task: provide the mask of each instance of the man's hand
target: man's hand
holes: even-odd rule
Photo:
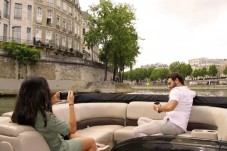
[[[156,105],[154,104],[153,106],[154,110],[158,111],[157,110],[160,112],[166,112],[173,111],[176,107],[178,105],[178,101],[174,100],[169,101],[168,103],[161,106],[162,105]]]
[[[161,108],[161,104],[153,104],[153,109],[158,112],[160,112],[159,109],[160,106]]]

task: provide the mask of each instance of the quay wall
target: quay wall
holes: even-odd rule
[[[78,58],[72,58],[52,57],[48,56],[43,58],[35,65],[22,65],[18,63],[15,59],[2,55],[0,55],[0,94],[11,94],[18,93],[19,88],[21,83],[23,79],[30,75],[42,75],[47,79],[51,89],[56,91],[61,90],[65,90],[72,89],[75,91],[83,91],[86,87],[88,83],[99,81],[104,81],[104,73],[105,69],[103,64],[98,63]],[[108,69],[107,79],[111,79],[112,75],[112,71]]]

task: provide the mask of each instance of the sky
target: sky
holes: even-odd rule
[[[112,0],[113,3],[126,3],[131,5],[134,7],[136,16],[135,27],[139,35],[143,40],[139,40],[140,53],[136,59],[136,62],[133,68],[138,68],[144,65],[159,63],[170,65],[173,62],[178,61],[188,63],[188,60],[193,59],[201,58],[203,57],[211,59],[227,59],[227,0]],[[79,0],[80,6],[83,11],[89,10],[89,6],[99,4],[99,0]]]

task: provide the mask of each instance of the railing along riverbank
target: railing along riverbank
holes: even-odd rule
[[[214,97],[223,96],[227,96],[227,86],[225,85],[198,85],[194,86],[188,86],[190,89],[196,91],[197,95],[200,96],[216,96]],[[134,92],[132,93],[141,94],[162,94],[167,95],[169,92],[169,90],[167,86],[133,86]]]
[[[211,89],[212,91],[212,89],[215,90],[227,90],[227,85],[190,85],[192,86],[187,86],[191,89],[197,90],[198,89],[207,90]],[[165,90],[169,88],[165,85],[157,86],[137,86],[135,85],[131,87],[136,90],[138,90],[144,89],[145,90],[158,90],[162,89]]]

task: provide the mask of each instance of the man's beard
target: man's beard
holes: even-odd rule
[[[170,88],[172,89],[177,86],[176,82],[174,82],[173,86]]]

